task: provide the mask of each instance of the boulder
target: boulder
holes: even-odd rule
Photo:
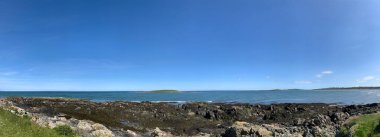
[[[151,135],[154,137],[175,137],[169,132],[167,132],[160,130],[157,126],[153,131]]]
[[[141,136],[136,133],[136,132],[129,130],[128,130],[125,132],[127,137],[139,137]]]
[[[113,132],[107,129],[101,129],[103,130],[98,130],[92,131],[91,135],[94,137],[114,137],[116,136],[112,133]]]
[[[104,125],[97,123],[94,124],[90,126],[95,130],[103,130],[107,129]]]
[[[332,121],[335,123],[339,124],[341,123],[347,119],[348,119],[350,115],[347,113],[341,112],[338,112],[334,113],[330,116]]]
[[[91,134],[91,133],[93,130],[92,126],[88,121],[84,120],[79,120],[79,122],[75,128],[77,132],[81,135],[86,135]]]
[[[264,127],[259,125],[255,125],[250,123],[237,121],[229,128],[228,128],[222,136],[227,137],[232,137],[251,136],[268,137],[273,136],[273,132],[270,131]]]

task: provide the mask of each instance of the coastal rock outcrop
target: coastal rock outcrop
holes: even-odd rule
[[[161,130],[157,127],[158,128],[154,129],[151,135],[154,137],[173,137],[173,136],[170,132],[166,132]]]
[[[67,125],[71,127],[74,131],[83,137],[115,137],[114,133],[106,127],[104,125],[87,120],[80,120],[73,118],[67,119],[63,116],[59,117],[59,116],[50,117],[42,113],[30,113],[25,110],[25,109],[14,106],[10,103],[2,102],[1,105],[3,108],[21,117],[27,116],[31,118],[31,120],[41,127],[54,128],[58,126]]]
[[[245,122],[238,122],[240,121],[236,122],[230,127],[221,135],[224,137],[252,137],[250,136],[259,137],[270,137],[274,136],[279,137],[316,137],[321,136],[334,137],[336,134],[335,127],[329,126],[324,127],[320,127],[316,126],[309,129],[305,127],[296,126],[292,126],[288,127],[276,124],[266,124],[258,125]]]
[[[331,137],[336,136],[339,131],[339,127],[349,118],[363,114],[375,113],[380,111],[380,104],[352,105],[347,106],[343,105],[323,104],[313,103],[315,104],[274,104],[270,105],[256,104],[240,104],[208,103],[198,102],[181,104],[165,103],[116,101],[112,102],[93,102],[85,100],[56,98],[8,98],[7,101],[20,109],[21,115],[25,112],[32,117],[33,120],[40,125],[52,128],[58,125],[65,124],[71,127],[77,132],[84,136],[129,136],[133,137],[148,136],[191,136],[195,137],[208,136],[240,137],[241,136],[259,136],[264,137],[268,136],[285,137],[315,137],[322,136]]]

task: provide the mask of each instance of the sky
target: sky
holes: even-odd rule
[[[144,90],[167,89],[190,90],[236,90],[302,88],[308,89],[328,87],[371,86],[380,86],[380,1],[376,0],[110,0],[0,0],[0,90],[6,91],[15,90],[75,90],[79,91],[104,90]]]

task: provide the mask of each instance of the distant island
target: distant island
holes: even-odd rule
[[[352,90],[359,89],[363,90],[364,89],[369,90],[380,89],[380,87],[329,87],[331,88],[326,88],[314,89],[317,90]]]
[[[304,90],[302,89],[273,89],[269,91],[281,91],[294,90]]]
[[[153,93],[179,93],[182,91],[174,90],[151,90],[153,91],[148,91],[146,92]]]

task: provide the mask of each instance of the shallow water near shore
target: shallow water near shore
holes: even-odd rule
[[[86,99],[99,102],[120,100],[123,101],[134,101],[138,102],[142,101],[165,102],[176,102],[178,103],[195,102],[230,103],[244,103],[261,104],[284,103],[324,103],[347,104],[355,104],[380,103],[380,90],[304,90],[256,90],[252,91],[185,91],[178,93],[152,93],[137,91],[101,91],[103,92],[95,91],[94,92],[88,91],[50,91],[52,92],[44,91],[0,91],[0,97],[18,96],[27,97],[52,97],[75,98]]]

